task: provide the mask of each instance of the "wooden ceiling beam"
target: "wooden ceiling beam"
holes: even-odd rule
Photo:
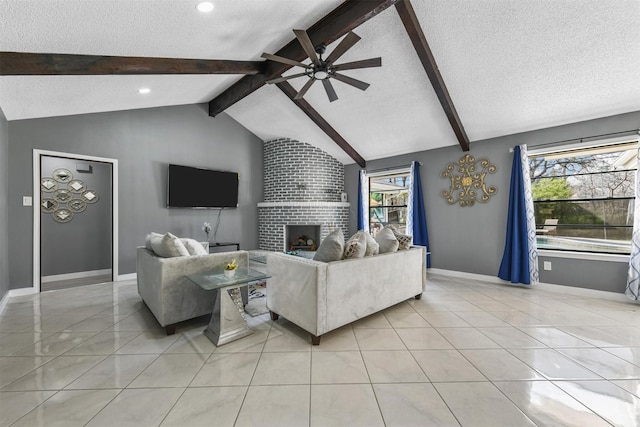
[[[0,75],[4,76],[31,75],[132,75],[155,74],[237,74],[257,75],[263,71],[265,63],[261,61],[244,61],[164,58],[150,57],[132,57],[37,53],[12,52],[0,52]]]
[[[366,167],[366,162],[362,157],[326,120],[304,99],[294,99],[297,94],[296,89],[287,82],[286,81],[275,84],[280,89],[318,126],[343,150],[359,165],[363,168]]]
[[[347,0],[307,30],[309,36],[314,46],[321,44],[330,44],[394,4],[400,0]],[[293,66],[268,60],[264,73],[251,76],[245,76],[233,85],[209,102],[209,116],[215,116],[264,85],[266,81],[278,77]],[[296,38],[294,39],[276,53],[276,55],[302,62],[307,56]]]
[[[431,51],[413,8],[409,0],[400,0],[395,5],[398,13],[403,23],[407,33],[412,42],[418,56],[428,76],[461,147],[463,151],[469,151],[469,140],[454,105],[438,67],[434,57]]]

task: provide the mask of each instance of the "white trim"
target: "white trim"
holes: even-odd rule
[[[539,282],[534,285],[527,285],[513,284],[507,281],[502,280],[496,276],[491,276],[443,269],[431,268],[428,272],[447,276],[487,282],[529,289],[539,289],[552,292],[557,292],[574,295],[595,297],[627,302],[631,301],[622,293],[621,293],[584,288]],[[427,293],[428,291],[428,280],[427,282]]]
[[[40,215],[40,180],[41,156],[50,156],[107,163],[112,163],[112,271],[112,277],[118,277],[119,243],[119,195],[118,190],[119,186],[118,175],[118,159],[107,158],[37,149],[33,149],[33,207],[32,211],[33,217],[33,286],[34,292],[40,292],[41,288],[40,253],[40,236],[41,232]]]
[[[70,280],[82,278],[87,278],[91,277],[107,275],[111,275],[113,269],[104,269],[100,270],[85,271],[70,273],[54,275],[46,276],[41,276],[41,283],[46,283],[65,280]]]
[[[29,288],[24,288],[12,289],[8,290],[0,301],[0,315],[2,314],[6,306],[11,298],[20,296],[29,295],[37,293],[33,288],[27,287]]]
[[[121,281],[133,280],[137,280],[137,273],[129,273],[131,274],[118,275],[116,281],[120,282]]]
[[[257,207],[350,207],[350,202],[298,202],[294,201],[290,202],[285,201],[283,202],[261,202],[257,203]]]
[[[410,173],[411,171],[411,165],[407,166],[405,166],[397,168],[394,168],[372,172],[366,172],[367,177],[376,177],[388,175],[392,175],[404,173]]]
[[[530,146],[531,150],[528,150],[528,157],[538,157],[547,154],[569,151],[573,151],[605,146],[619,144],[629,142],[639,141],[640,137],[636,134],[629,134],[629,135],[603,139],[586,142],[575,142],[561,145],[536,148],[535,146]]]
[[[629,263],[629,255],[623,254],[590,253],[586,252],[564,251],[560,251],[539,249],[538,252],[539,257],[549,257],[573,259],[612,262],[616,262]]]

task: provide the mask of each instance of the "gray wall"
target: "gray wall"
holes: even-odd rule
[[[192,237],[202,241],[205,237],[201,229],[203,222],[215,222],[216,210],[166,209],[166,180],[168,163],[240,172],[239,209],[223,209],[217,240],[238,241],[244,249],[255,249],[258,244],[256,203],[262,200],[262,141],[224,113],[214,118],[208,117],[206,105],[188,105],[183,106],[15,121],[9,122],[9,199],[9,221],[12,227],[9,231],[11,288],[32,287],[32,208],[20,206],[21,196],[32,194],[32,149],[39,149],[119,159],[119,274],[135,273],[135,247],[144,244],[145,235],[150,232],[171,232],[182,237]]]
[[[0,299],[2,299],[10,288],[9,283],[9,273],[8,268],[9,264],[8,253],[9,244],[8,237],[8,203],[9,199],[8,194],[9,187],[8,178],[8,140],[8,123],[1,109],[0,110]]]
[[[108,269],[112,269],[112,167],[110,163],[95,162],[50,156],[41,156],[41,177],[52,177],[52,172],[60,167],[70,171],[74,179],[81,180],[87,190],[95,191],[99,199],[94,203],[87,203],[84,211],[74,214],[71,221],[64,223],[56,222],[51,213],[41,212],[41,276],[46,276]],[[91,172],[77,172],[76,167],[77,162],[91,166]],[[54,194],[44,192],[42,197],[54,199]],[[67,204],[61,203],[60,206],[66,208]],[[66,185],[60,184],[66,189]]]
[[[470,154],[477,158],[486,157],[499,168],[494,175],[487,175],[487,183],[497,186],[498,192],[487,204],[477,203],[473,208],[447,204],[439,193],[449,188],[448,181],[439,176],[448,163],[458,161],[464,154],[458,146],[420,152],[367,162],[367,171],[409,164],[413,160],[422,162],[421,172],[432,257],[432,267],[437,268],[493,276],[497,275],[504,247],[512,156],[508,149],[516,145],[525,144],[532,148],[540,144],[640,128],[640,112],[626,114],[492,139],[472,142]],[[540,257],[540,268],[545,260],[552,261],[552,271],[540,271],[540,282],[619,292],[625,292],[627,263]],[[350,233],[355,232],[357,221],[357,175],[360,168],[356,165],[348,165],[345,169],[345,188],[352,203],[350,215]]]

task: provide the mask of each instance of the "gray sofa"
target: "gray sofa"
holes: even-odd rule
[[[205,291],[184,276],[191,274],[201,273],[221,265],[226,261],[235,258],[239,266],[248,267],[248,251],[237,251],[166,258],[160,257],[144,247],[138,247],[137,252],[137,280],[138,292],[161,326],[165,327],[168,335],[175,333],[176,324],[180,322],[204,315],[212,312],[214,306],[216,291]],[[243,302],[247,304],[247,289],[243,287]]]
[[[310,333],[313,345],[319,345],[321,335],[413,297],[419,299],[426,286],[426,248],[421,246],[413,246],[409,249],[355,259],[349,259],[326,263],[280,253],[269,253],[268,258],[268,270],[271,277],[268,282],[267,305],[273,320],[277,320],[280,315]]]

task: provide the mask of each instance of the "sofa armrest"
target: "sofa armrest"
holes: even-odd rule
[[[205,272],[223,264],[227,260],[235,258],[239,266],[248,266],[248,251],[223,252],[211,254],[166,258],[159,257],[143,247],[139,247],[137,255],[138,292],[144,301],[162,326],[191,318],[209,312],[213,309],[212,298],[213,294],[202,289],[185,276]],[[246,289],[242,295],[245,300]]]
[[[320,262],[304,258],[281,253],[268,253],[267,258],[267,266],[270,277],[267,287],[267,308],[271,311],[280,315],[314,335],[318,335],[318,331],[324,327],[317,323],[325,318],[326,306],[326,287],[327,263]]]

